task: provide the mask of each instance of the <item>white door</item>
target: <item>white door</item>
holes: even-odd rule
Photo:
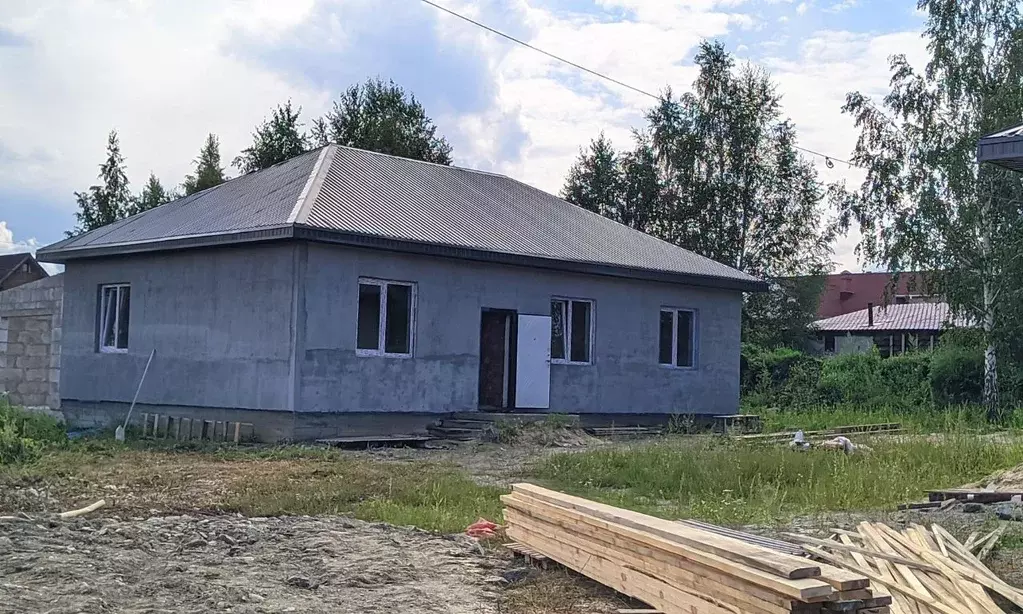
[[[534,315],[518,315],[516,378],[516,407],[544,409],[549,409],[550,377],[550,357],[551,317]]]

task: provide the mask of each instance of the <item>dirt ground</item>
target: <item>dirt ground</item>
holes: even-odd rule
[[[436,535],[420,531],[333,517],[246,518],[234,515],[210,517],[173,516],[134,520],[103,517],[66,521],[0,522],[0,613],[44,612],[59,614],[114,612],[138,614],[226,612],[252,614],[288,612],[306,613],[423,612],[478,614],[496,612],[498,580],[507,561],[496,554],[485,552],[467,537]]]
[[[559,568],[541,572],[524,566],[501,547],[481,547],[464,535],[444,536],[413,529],[330,516],[294,516],[254,518],[216,512],[218,502],[239,483],[262,479],[273,464],[277,472],[315,464],[303,459],[213,459],[200,453],[140,452],[86,471],[78,471],[50,483],[8,484],[0,493],[0,513],[27,512],[31,521],[0,522],[0,614],[121,612],[133,614],[224,612],[247,613],[294,612],[298,613],[415,612],[548,614],[611,613],[622,607],[638,607],[608,589]],[[343,457],[411,466],[424,462],[457,466],[482,485],[504,487],[523,478],[532,462],[546,455],[620,444],[582,439],[554,447],[528,444],[468,444],[446,449],[387,448],[346,451]],[[796,520],[787,528],[825,536],[831,527],[853,528],[860,519],[938,523],[960,536],[991,524],[990,513],[967,514],[954,509],[927,513],[836,514]],[[1008,582],[1023,585],[1023,560],[1018,549],[995,553],[988,564]],[[84,518],[62,521],[50,514],[102,498],[112,505]],[[989,479],[1003,485],[1019,484],[1020,469]],[[778,535],[778,528],[753,528],[757,532]]]

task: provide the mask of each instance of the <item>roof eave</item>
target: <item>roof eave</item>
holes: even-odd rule
[[[679,273],[660,270],[644,269],[597,263],[548,258],[538,256],[482,250],[443,244],[413,241],[296,225],[295,238],[312,241],[409,253],[521,266],[669,283],[674,283],[747,292],[764,292],[770,288],[766,282],[753,279],[747,280]]]
[[[207,247],[214,247],[289,239],[295,239],[401,252],[564,271],[731,290],[745,292],[766,292],[769,288],[767,282],[754,279],[740,279],[699,275],[587,262],[555,259],[529,255],[488,251],[441,244],[419,242],[317,228],[295,224],[276,226],[224,234],[197,235],[152,241],[61,249],[58,244],[37,251],[37,260],[63,264],[74,260]]]
[[[219,233],[178,237],[149,241],[68,248],[61,248],[59,243],[37,250],[36,259],[45,262],[65,264],[69,261],[82,259],[207,247],[212,247],[287,239],[293,236],[294,226],[289,224],[256,228],[230,233]]]

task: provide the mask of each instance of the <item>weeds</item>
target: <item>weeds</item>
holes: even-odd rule
[[[955,486],[984,476],[995,470],[1023,462],[1022,442],[995,443],[973,436],[953,434],[937,440],[876,440],[873,454],[851,456],[823,450],[799,453],[782,446],[765,446],[734,442],[680,440],[634,447],[550,456],[540,461],[534,472],[553,487],[621,506],[668,517],[691,517],[729,524],[782,522],[798,515],[830,511],[877,510],[922,496],[926,489]]]
[[[48,445],[66,442],[66,433],[62,424],[52,417],[40,413],[28,412],[10,405],[4,395],[0,401],[0,465],[7,465],[32,462],[39,459]]]
[[[986,408],[978,405],[963,405],[925,411],[908,411],[898,406],[876,406],[865,408],[850,404],[828,405],[818,404],[785,411],[774,409],[745,406],[743,411],[761,416],[765,431],[770,432],[799,429],[818,430],[839,426],[884,423],[900,423],[909,433],[934,433],[989,432],[1000,427],[1018,429],[1023,426],[1023,411],[1017,411],[1007,416],[1003,425],[994,425],[987,421]]]

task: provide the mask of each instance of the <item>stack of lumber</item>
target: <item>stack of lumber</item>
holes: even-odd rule
[[[887,614],[891,596],[872,587],[866,576],[687,525],[657,518],[526,484],[514,484],[511,494],[504,497],[507,537],[561,564],[629,596],[639,599],[666,614],[814,614],[825,612]]]
[[[1023,606],[1023,593],[999,579],[967,547],[938,525],[932,525],[930,530],[914,523],[900,532],[882,523],[863,522],[858,525],[856,532],[837,530],[835,539],[823,540],[789,533],[792,538],[805,544],[805,549],[820,559],[870,578],[873,587],[888,591],[893,597],[891,608],[892,614],[1000,614],[1004,611],[995,603],[988,591],[999,594],[1012,603]]]

